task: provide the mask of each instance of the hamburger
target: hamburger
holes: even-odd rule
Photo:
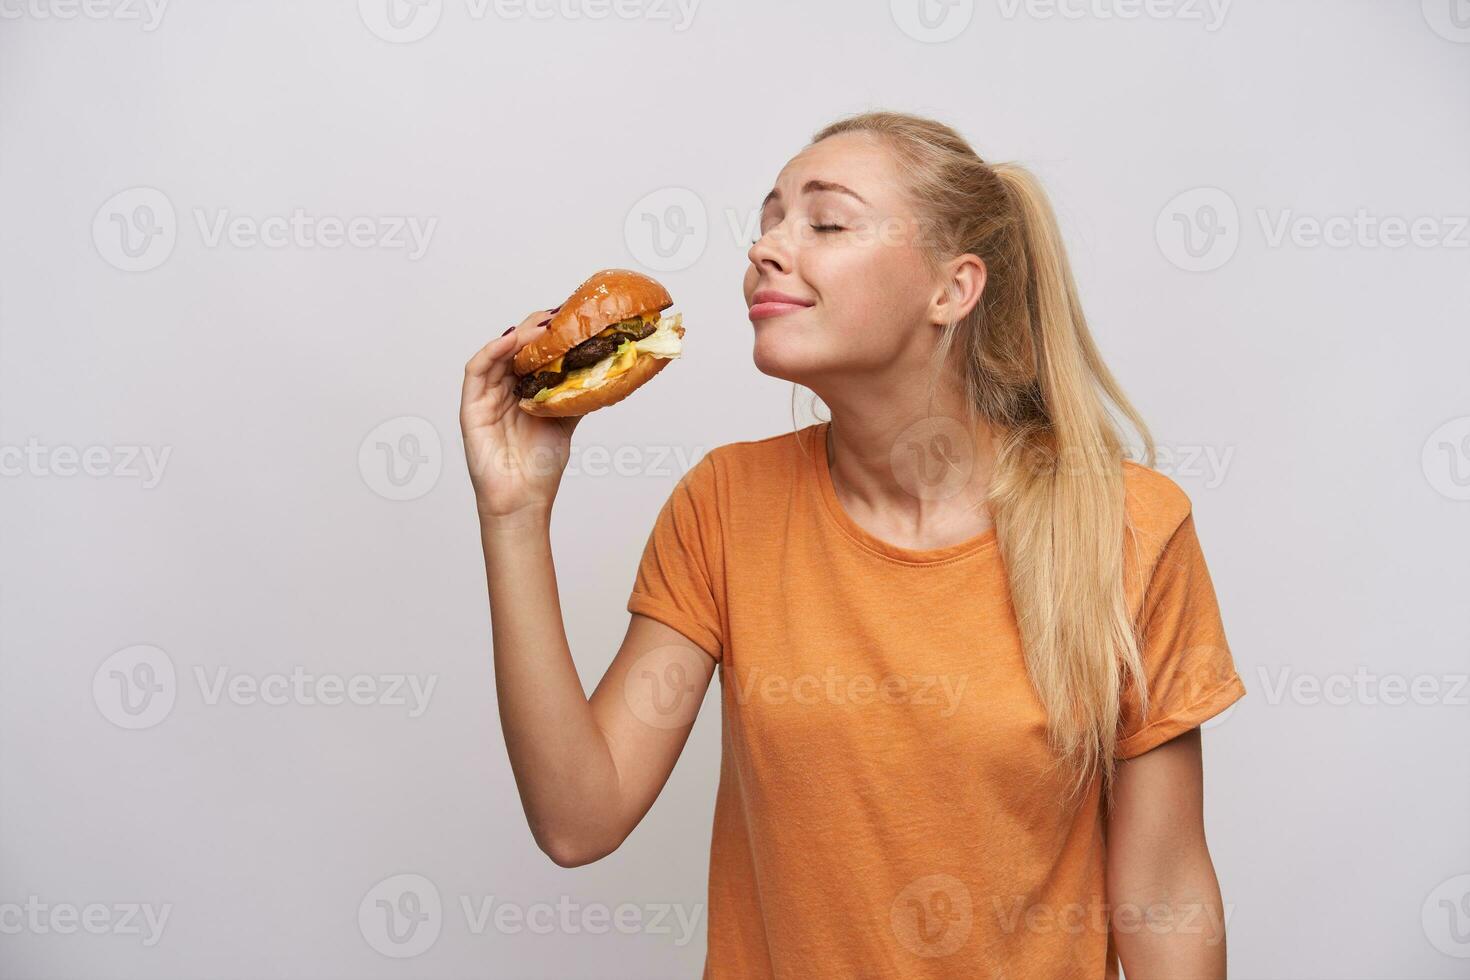
[[[663,315],[673,301],[665,288],[650,277],[627,269],[606,269],[593,274],[563,302],[543,333],[517,351],[512,361],[519,407],[532,415],[552,417],[580,416],[618,402],[651,379],[672,359],[681,355],[682,314]]]

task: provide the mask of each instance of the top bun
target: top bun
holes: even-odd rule
[[[512,362],[516,375],[526,375],[549,363],[613,324],[648,313],[659,312],[673,304],[672,298],[662,285],[646,275],[627,269],[606,269],[594,273],[563,302],[544,333],[517,351]]]

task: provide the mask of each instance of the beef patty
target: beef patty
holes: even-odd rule
[[[530,398],[542,389],[554,387],[564,381],[569,371],[590,366],[613,354],[625,340],[640,340],[656,331],[656,322],[645,321],[640,318],[634,318],[617,324],[571,348],[562,358],[562,369],[558,371],[536,371],[520,377],[516,382],[515,391],[518,398]]]

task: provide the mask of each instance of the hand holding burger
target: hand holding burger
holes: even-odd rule
[[[665,288],[650,277],[626,269],[606,269],[593,274],[556,310],[544,332],[519,349],[514,356],[515,389],[520,409],[532,415],[552,417],[580,416],[620,401],[657,374],[670,360],[681,355],[682,314],[662,315],[673,302]]]
[[[466,457],[481,519],[502,525],[534,520],[549,510],[570,454],[570,436],[582,415],[621,401],[681,354],[682,314],[663,315],[672,302],[666,290],[651,278],[630,270],[606,269],[592,275],[558,307],[529,314],[522,323],[486,344],[466,365],[460,417]]]

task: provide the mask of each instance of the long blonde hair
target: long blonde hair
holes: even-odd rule
[[[1132,537],[1125,508],[1122,463],[1126,451],[1106,402],[1122,412],[1142,439],[1145,465],[1154,465],[1153,436],[1104,363],[1087,327],[1055,215],[1038,180],[1019,164],[985,162],[956,131],[942,123],[908,114],[875,110],[843,118],[816,132],[811,143],[844,133],[870,133],[892,152],[917,215],[925,258],[934,272],[949,258],[970,252],[985,262],[987,278],[982,297],[968,316],[947,325],[934,355],[930,393],[955,352],[971,416],[989,422],[998,438],[988,500],[1021,636],[1026,668],[1048,718],[1048,735],[1062,760],[1074,764],[1074,794],[1099,775],[1106,790],[1111,787],[1124,693],[1132,682],[1140,712],[1148,710],[1139,643],[1126,601],[1123,577],[1125,538]]]

